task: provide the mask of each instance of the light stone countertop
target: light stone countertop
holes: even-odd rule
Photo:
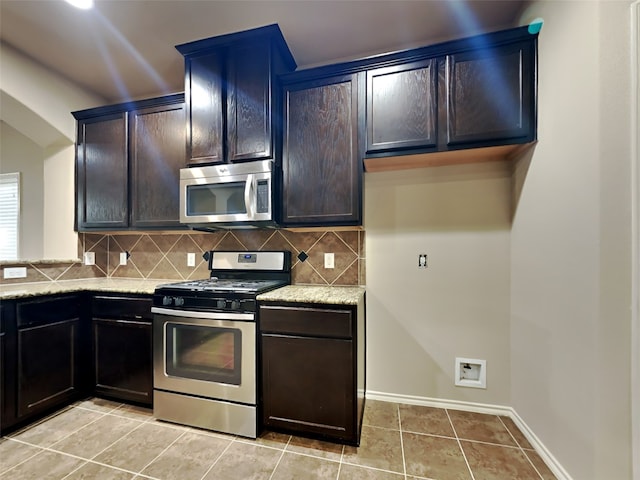
[[[0,260],[0,267],[9,266],[20,266],[32,264],[33,265],[46,265],[69,264],[82,263],[82,259],[18,259],[16,260]]]
[[[97,278],[73,280],[0,285],[0,299],[14,299],[54,294],[87,291],[110,292],[148,294],[153,294],[156,286],[167,283],[172,283],[176,280],[157,280],[129,279]]]
[[[163,284],[176,282],[176,280],[157,279],[153,280],[109,278],[93,278],[87,279],[0,285],[0,299],[15,299],[46,295],[87,291],[127,293],[134,294],[153,294],[156,287]],[[327,286],[289,285],[260,295],[256,298],[261,301],[347,305],[357,305],[364,296],[365,288],[358,286]]]
[[[326,304],[349,305],[357,305],[362,299],[366,291],[365,287],[359,286],[322,286],[300,285],[289,285],[257,296],[257,301],[272,302],[307,303]]]

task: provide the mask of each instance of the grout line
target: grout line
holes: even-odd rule
[[[513,440],[514,440],[520,451],[531,465],[539,476],[541,480],[545,480],[544,479],[542,475],[538,470],[529,457],[524,451],[522,447],[511,431],[499,416],[498,417],[498,418],[504,427],[508,432],[511,436]]]
[[[372,470],[377,472],[381,472],[388,473],[396,475],[403,475],[401,472],[374,467],[369,465],[365,465],[353,463],[344,460],[343,464],[360,468],[368,470]],[[412,476],[412,477],[416,477],[421,478],[421,477],[413,475]]]
[[[201,478],[201,480],[205,480],[204,479],[218,462],[222,456],[226,453],[233,443],[234,443],[235,439],[232,439],[224,449],[205,472]]]
[[[269,480],[271,480],[277,469],[283,457],[285,452],[291,441],[292,437],[293,436],[290,436],[285,446],[282,450],[281,454],[277,462],[270,475]]]
[[[135,475],[137,475],[136,471],[132,471],[93,460],[73,454],[65,452],[48,447],[37,446],[41,451],[37,453],[28,459],[2,473],[3,475],[8,472],[12,470],[18,466],[35,457],[46,452],[53,453],[81,460],[85,462],[67,475],[71,474],[83,466],[89,463],[96,464],[114,469]],[[16,439],[10,439],[22,444],[25,444],[31,446],[35,446],[26,442]],[[155,478],[153,477],[146,477],[149,478]]]
[[[475,477],[473,473],[461,443],[460,439],[454,426],[448,411],[447,409],[444,409],[448,419],[456,437],[457,442],[464,459],[469,471],[472,480],[475,480]]]
[[[340,458],[339,463],[338,470],[337,474],[336,479],[337,480],[339,479],[343,462],[344,456],[345,446],[343,443],[341,450]]]
[[[90,456],[89,460],[93,460],[94,459],[107,450],[123,439],[125,438],[138,429],[142,427],[142,426],[146,424],[144,422],[140,422],[137,426],[116,440],[114,441],[106,447],[91,457]],[[122,417],[116,416],[120,419]],[[129,419],[127,420],[131,420],[133,419]]]
[[[257,249],[258,251],[262,251],[262,250],[267,243],[273,239],[273,238],[276,234],[277,230],[274,229],[274,230],[264,242],[262,242]],[[293,253],[292,251],[292,255],[293,257]]]
[[[179,436],[166,447],[150,461],[140,469],[137,473],[141,475],[145,475],[141,473],[150,465],[155,461],[170,448],[190,430],[184,430]]]
[[[5,438],[12,438],[40,425],[51,419],[52,419],[73,408],[71,405],[69,405],[60,410],[50,414],[38,420],[31,424],[26,425],[21,428],[20,429],[5,436]],[[28,443],[27,441],[22,443]]]
[[[32,447],[38,448],[38,450],[32,455],[13,466],[4,471],[0,471],[0,475],[4,475],[8,472],[29,461],[46,451],[46,449],[42,447],[37,446],[15,439],[8,437],[3,437],[8,441],[12,441]]]
[[[400,412],[400,404],[396,404],[396,410],[398,418],[398,423],[400,438],[400,444],[402,456],[404,478],[406,479],[407,477],[406,461],[405,456],[404,450],[402,423]]]

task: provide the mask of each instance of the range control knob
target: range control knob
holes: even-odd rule
[[[162,304],[165,306],[171,305],[173,300],[172,297],[168,296],[164,296],[162,299]]]
[[[231,309],[234,310],[239,310],[240,308],[240,301],[238,300],[233,300],[231,303]]]
[[[182,297],[176,297],[175,296],[174,301],[175,306],[183,306],[184,304],[184,298]]]
[[[217,300],[216,303],[217,308],[222,309],[224,309],[226,305],[226,301],[224,300]]]

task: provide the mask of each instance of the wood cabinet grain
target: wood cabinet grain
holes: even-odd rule
[[[532,141],[534,137],[532,129],[534,120],[532,116],[535,99],[533,87],[532,46],[531,42],[519,42],[515,44],[447,55],[443,63],[445,72],[444,85],[444,108],[443,123],[446,127],[446,146],[453,146],[467,144],[474,144],[483,146],[509,140]]]
[[[80,295],[66,295],[18,301],[16,305],[17,332],[16,337],[16,381],[17,385],[16,406],[16,418],[21,420],[64,404],[83,393],[83,364],[86,364],[86,349],[81,340],[81,320],[82,310]]]
[[[76,196],[76,220],[78,229],[92,228],[113,229],[128,227],[128,153],[127,116],[126,111],[82,120],[78,121],[78,130],[76,152],[76,175],[77,179]]]
[[[3,433],[15,425],[17,421],[15,408],[16,402],[17,387],[16,370],[17,361],[16,354],[16,332],[15,309],[15,301],[11,300],[3,300],[0,304],[0,433],[5,434]]]
[[[185,57],[185,94],[187,118],[187,164],[198,165],[271,159],[276,157],[276,136],[280,131],[280,117],[274,113],[278,103],[277,75],[295,70],[296,64],[277,24],[200,40],[176,46],[177,50]]]
[[[137,110],[130,113],[130,157],[131,185],[131,227],[138,229],[153,228],[179,228],[179,172],[185,163],[185,111],[183,103]]]
[[[228,157],[231,162],[268,159],[273,158],[272,124],[272,70],[271,49],[268,42],[258,44],[243,44],[231,47],[229,51],[228,70],[227,120],[228,130]]]
[[[395,66],[374,69],[367,72],[367,153],[372,152],[420,147],[434,147],[437,142],[437,63],[434,58]]]
[[[289,305],[285,304],[262,304],[259,309],[259,319],[261,362],[261,381],[262,419],[264,427],[355,445],[359,444],[362,416],[364,405],[364,312],[353,306],[331,306],[312,304]]]
[[[151,405],[153,397],[151,297],[113,295],[115,296],[93,295],[91,309],[93,340],[94,392],[100,396],[147,405]]]
[[[76,231],[110,230],[185,229],[179,222],[179,169],[185,165],[185,126],[184,95],[178,94],[169,96],[72,112],[77,121],[76,176]]]
[[[367,71],[366,151],[364,161],[367,172],[507,159],[516,157],[537,139],[537,35],[528,33],[526,26],[376,57],[373,64],[363,66]]]
[[[353,74],[286,84],[284,88],[284,140],[282,169],[283,173],[283,207],[282,224],[287,225],[357,225],[361,223],[362,204],[361,200],[362,176],[358,138],[358,94],[361,74]]]
[[[187,163],[192,164],[220,162],[224,160],[223,141],[223,94],[224,70],[224,54],[219,51],[214,51],[185,59],[186,76],[185,95],[188,115],[186,124],[187,128]]]

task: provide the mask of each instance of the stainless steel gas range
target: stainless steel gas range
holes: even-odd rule
[[[161,420],[255,438],[257,433],[256,295],[290,283],[291,254],[287,251],[241,252],[236,251],[208,251],[210,278],[201,280],[162,285],[155,289],[153,304],[154,396],[154,416]]]

